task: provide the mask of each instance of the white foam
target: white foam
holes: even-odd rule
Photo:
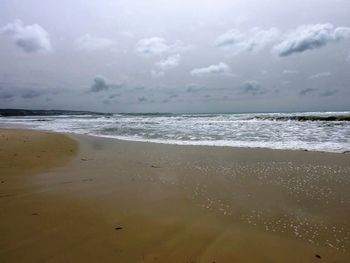
[[[19,125],[29,128],[69,133],[86,134],[123,140],[183,145],[198,145],[261,148],[284,149],[304,149],[313,151],[342,152],[350,150],[350,122],[311,122],[289,121],[276,121],[256,118],[256,117],[297,116],[303,115],[326,116],[350,114],[347,112],[335,113],[330,112],[326,113],[301,113],[285,114],[281,113],[267,114],[236,114],[176,115],[172,116],[152,115],[127,115],[117,114],[111,117],[99,116],[52,116],[0,118],[0,125]]]

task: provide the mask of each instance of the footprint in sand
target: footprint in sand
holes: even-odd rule
[[[9,197],[16,196],[16,194],[5,194],[1,195],[0,193],[0,198]]]
[[[81,180],[85,182],[92,181],[94,180],[90,178],[88,179],[82,179],[84,180]]]

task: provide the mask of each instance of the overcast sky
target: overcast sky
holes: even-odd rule
[[[108,112],[229,112],[350,110],[350,0],[145,0],[0,0],[0,108],[59,109],[90,110]]]

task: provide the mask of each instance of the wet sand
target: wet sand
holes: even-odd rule
[[[88,136],[64,135],[39,132],[1,129],[0,137],[0,262],[253,262],[350,262],[350,155],[296,151],[285,151],[261,149],[240,149],[224,147],[181,146],[121,141]]]

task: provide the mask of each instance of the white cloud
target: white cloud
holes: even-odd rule
[[[166,70],[168,70],[172,68],[178,67],[180,62],[181,57],[179,54],[175,54],[175,55],[168,56],[168,57],[159,61],[155,63],[155,67],[158,69],[152,70],[151,69],[151,74],[152,78],[159,78],[164,76]]]
[[[285,57],[291,55],[295,53],[301,53],[306,51],[320,48],[328,44],[328,43],[340,41],[345,39],[350,38],[350,28],[346,27],[340,27],[336,28],[331,24],[328,23],[326,24],[304,25],[299,27],[294,31],[286,35],[284,40],[280,43],[274,46],[273,50],[281,57]]]
[[[337,27],[334,32],[335,36],[336,39],[338,40],[342,40],[350,38],[350,27]]]
[[[283,74],[288,75],[293,75],[298,74],[298,71],[294,70],[289,70],[287,69],[283,71]]]
[[[330,72],[322,72],[320,73],[319,73],[309,76],[309,79],[315,79],[327,77],[331,76],[333,74]]]
[[[173,53],[179,53],[189,51],[194,49],[196,47],[193,45],[187,45],[182,42],[183,41],[177,40],[174,44],[170,46],[170,51]]]
[[[229,31],[220,36],[216,39],[214,44],[218,47],[222,47],[234,45],[243,41],[244,41],[244,36],[239,30],[233,29]]]
[[[0,33],[11,38],[17,46],[27,53],[33,53],[48,52],[52,50],[51,42],[49,36],[48,32],[38,24],[28,25],[23,25],[23,22],[20,20],[16,20],[12,23],[10,23],[1,28],[0,29]]]
[[[136,52],[139,54],[147,56],[159,55],[169,50],[170,47],[167,45],[165,39],[157,37],[153,37],[151,38],[143,39],[139,41],[136,45]]]
[[[280,34],[278,29],[272,28],[265,30],[258,28],[253,28],[247,33],[243,33],[236,29],[233,29],[225,33],[217,38],[214,43],[216,47],[217,47],[229,50],[236,54],[242,52],[246,51],[251,52],[255,52],[261,50],[273,42],[277,40]]]
[[[172,44],[168,44],[164,38],[156,37],[151,37],[153,38],[149,38],[141,39],[136,45],[136,46],[135,50],[137,54],[145,56],[154,56],[167,54],[171,54],[183,52],[193,48],[192,46],[188,46],[184,45],[181,41],[177,40]]]
[[[220,62],[220,63],[215,65],[211,65],[207,67],[193,69],[190,73],[190,74],[194,76],[211,75],[222,75],[233,76],[231,69],[226,63]]]
[[[157,68],[161,69],[162,70],[166,70],[179,66],[179,64],[181,57],[179,54],[174,54],[176,55],[169,56],[166,58],[159,61],[155,64]]]
[[[88,34],[85,34],[77,39],[76,42],[78,48],[82,50],[90,51],[102,49],[107,49],[112,47],[116,44],[115,43],[113,40],[106,38],[94,37]]]

